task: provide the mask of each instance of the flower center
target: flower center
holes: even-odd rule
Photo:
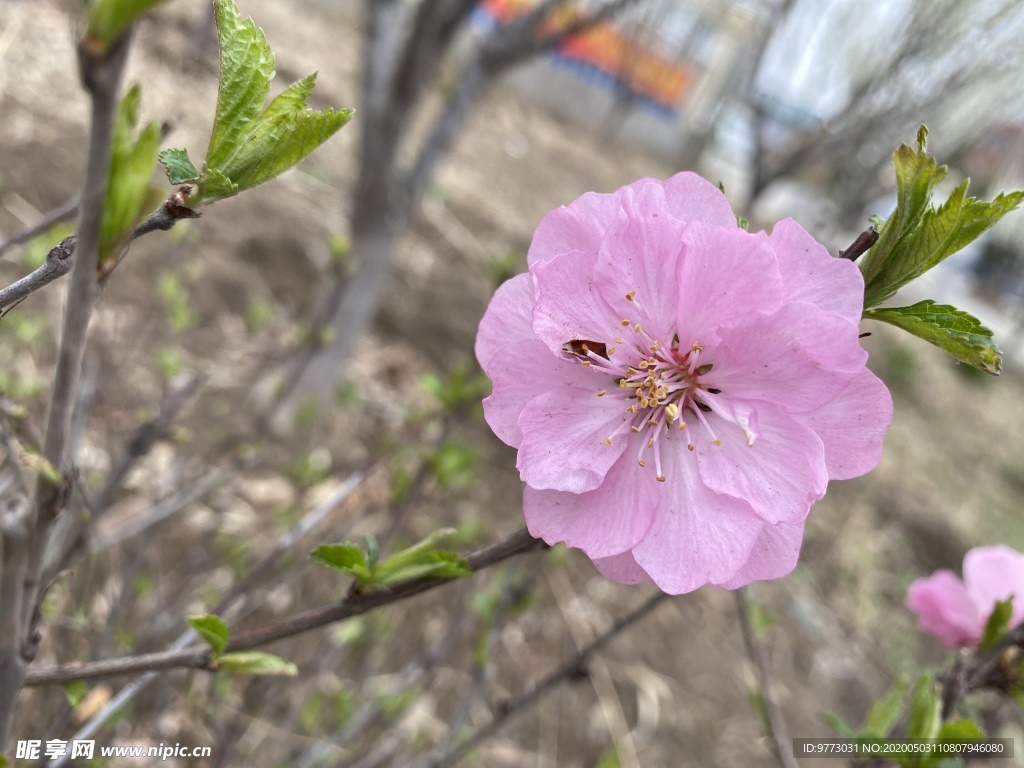
[[[617,337],[612,340],[614,347],[601,342],[575,340],[565,343],[563,350],[581,359],[583,366],[609,373],[617,383],[617,390],[599,389],[596,395],[620,398],[626,402],[625,411],[630,417],[604,440],[610,447],[618,436],[628,428],[631,433],[646,432],[637,457],[638,465],[647,467],[646,453],[651,450],[658,481],[664,482],[659,438],[673,428],[684,432],[688,450],[695,451],[693,429],[687,424],[687,418],[696,419],[707,431],[716,446],[721,444],[704,414],[713,410],[706,400],[712,400],[720,391],[701,384],[701,377],[711,370],[712,364],[702,362],[704,349],[697,341],[688,349],[680,351],[678,335],[674,335],[668,344],[650,335],[641,323],[623,319],[620,323],[627,338]],[[625,297],[637,307],[642,317],[645,313],[636,301],[636,291],[630,291]]]

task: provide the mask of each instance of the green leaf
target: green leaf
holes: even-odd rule
[[[941,742],[950,742],[959,743],[965,741],[973,741],[985,739],[986,735],[979,725],[968,719],[949,720],[943,723],[937,735],[937,740]],[[932,768],[932,766],[946,765],[941,755],[923,756],[918,764],[920,768]],[[963,766],[962,761],[955,761],[951,765]]]
[[[189,206],[195,208],[222,199],[233,196],[239,192],[240,188],[218,170],[204,169],[197,183],[197,188],[189,197]]]
[[[827,724],[841,737],[851,739],[856,737],[857,733],[854,728],[847,723],[840,715],[829,711],[822,711],[820,714],[821,719]]]
[[[262,31],[249,19],[243,20],[232,0],[215,0],[215,12],[221,48],[220,83],[216,116],[197,195],[189,203],[196,208],[270,180],[297,163],[321,145],[351,119],[353,111],[348,109],[317,112],[308,108],[307,101],[315,84],[316,72],[294,83],[263,108],[274,73],[274,56]]]
[[[167,175],[171,184],[193,183],[199,180],[200,172],[192,163],[186,150],[181,148],[169,148],[161,151],[158,156],[161,163],[165,166]]]
[[[1010,628],[1009,624],[1012,617],[1013,605],[1013,595],[1010,595],[1006,600],[998,601],[986,624],[978,649],[980,652],[984,652],[994,645]]]
[[[159,0],[92,0],[89,5],[86,26],[86,36],[99,40],[105,50],[110,48],[117,39],[132,22],[140,15],[155,5]]]
[[[163,193],[150,185],[150,179],[156,165],[160,136],[160,127],[153,121],[140,131],[137,139],[133,136],[137,122],[141,95],[139,87],[135,84],[120,101],[115,117],[112,153],[100,232],[100,266],[109,258],[115,257],[130,237],[132,231],[146,213],[158,204]]]
[[[62,684],[65,697],[69,705],[73,708],[77,707],[84,699],[89,691],[88,685],[83,680],[76,680]]]
[[[869,309],[864,312],[864,317],[885,322],[907,331],[939,347],[963,362],[988,373],[998,375],[1001,369],[1001,352],[992,339],[992,332],[971,315],[948,305],[940,305],[931,300],[926,300],[907,307]]]
[[[909,683],[905,675],[901,675],[883,697],[873,704],[867,715],[862,734],[869,737],[882,738],[887,736],[899,720],[902,713],[904,700]]]
[[[297,163],[321,145],[351,119],[353,110],[313,112],[306,103],[316,81],[316,72],[291,86],[274,99],[252,128],[239,151],[223,167],[217,166],[242,189],[253,187],[275,177]]]
[[[210,645],[215,657],[219,657],[227,647],[229,635],[227,624],[219,617],[214,615],[201,615],[199,616],[189,616],[185,619],[199,635]]]
[[[1024,200],[1024,191],[1001,194],[989,203],[967,196],[968,180],[963,181],[938,209],[931,204],[935,187],[946,176],[946,169],[924,150],[928,130],[923,127],[918,134],[917,149],[904,144],[893,153],[897,190],[897,206],[889,219],[879,227],[879,239],[859,263],[865,279],[865,308],[873,307],[890,297],[902,286],[935,266],[973,241]]]
[[[384,586],[411,579],[425,577],[448,578],[458,578],[471,574],[472,570],[465,559],[455,553],[441,550],[435,550],[420,556],[416,561],[396,566],[390,565],[387,560],[374,572],[374,582]]]
[[[915,684],[911,698],[907,728],[907,737],[913,739],[932,739],[939,733],[941,722],[941,703],[939,695],[939,688],[930,673],[923,673]]]
[[[214,124],[206,158],[207,166],[220,169],[237,153],[244,143],[253,123],[258,119],[269,90],[270,82],[274,75],[274,56],[263,33],[250,18],[243,20],[236,5],[230,0],[215,0],[215,18],[219,36],[220,54],[220,71],[218,99]]]
[[[337,571],[355,576],[362,587],[371,581],[372,575],[366,554],[359,546],[351,542],[322,545],[313,550],[309,556],[314,562]]]
[[[216,670],[262,675],[296,676],[298,671],[296,665],[291,661],[269,653],[258,651],[245,651],[243,652],[232,652],[219,657],[216,662]]]

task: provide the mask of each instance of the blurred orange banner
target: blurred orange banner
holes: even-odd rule
[[[606,86],[615,87],[625,86],[645,99],[661,111],[674,113],[681,105],[694,81],[694,73],[686,64],[672,60],[644,48],[624,34],[613,21],[603,21],[570,38],[555,51],[556,56],[572,64],[581,65]],[[537,0],[483,0],[482,11],[495,21],[505,23],[524,14],[537,4]],[[575,6],[564,7],[551,13],[542,28],[542,35],[547,36],[585,17]]]

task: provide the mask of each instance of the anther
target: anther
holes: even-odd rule
[[[624,296],[627,300],[632,302],[635,298],[636,292],[635,290],[631,290]]]
[[[645,468],[646,466],[646,462],[642,459],[638,459],[638,463],[640,467]]]
[[[601,389],[603,390],[598,390],[597,395],[598,397],[602,397],[606,395],[607,391],[608,390]]]
[[[620,325],[623,327],[627,327],[630,325],[630,321],[628,319],[624,319],[620,321]]]

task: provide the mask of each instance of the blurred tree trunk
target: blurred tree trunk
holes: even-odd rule
[[[275,430],[290,430],[296,412],[307,403],[329,404],[343,379],[346,365],[373,316],[397,243],[440,162],[445,157],[487,85],[506,70],[538,54],[554,48],[572,36],[628,6],[646,0],[612,0],[593,13],[542,35],[551,12],[567,0],[543,0],[524,16],[500,26],[476,42],[462,66],[455,87],[407,168],[402,168],[397,156],[425,94],[438,87],[438,74],[456,36],[466,25],[477,0],[421,0],[414,5],[404,0],[367,0],[365,8],[363,103],[356,117],[362,127],[358,177],[352,201],[350,258],[355,267],[354,275],[334,286],[326,302],[325,320],[313,337],[316,341],[292,370],[274,419]]]

